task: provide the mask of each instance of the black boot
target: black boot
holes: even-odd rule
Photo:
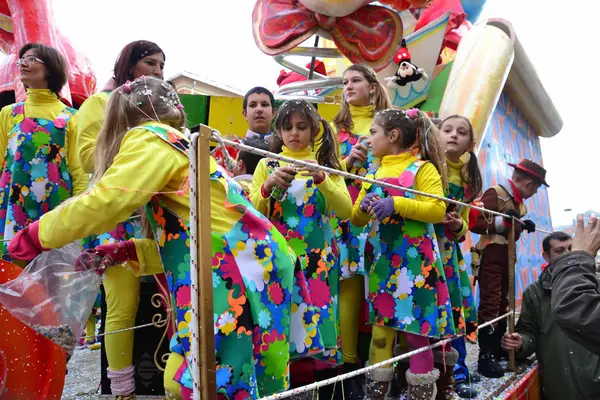
[[[357,376],[343,380],[341,384],[340,390],[336,390],[336,398],[344,399],[357,400],[361,400],[366,396],[363,389],[364,381],[362,374]],[[348,373],[354,371],[358,369],[358,365],[351,363],[345,363],[343,366],[343,373]]]
[[[501,344],[502,338],[507,331],[508,321],[504,319],[499,321],[494,331],[495,341],[494,343],[495,345],[494,353],[497,359],[501,359],[508,360],[508,352],[501,348]]]
[[[489,378],[499,378],[504,376],[504,368],[500,365],[496,356],[497,350],[497,343],[496,345],[497,338],[493,329],[489,326],[488,326],[479,330],[479,336],[478,338],[480,350],[478,362],[478,369],[480,374]]]
[[[455,391],[459,397],[464,398],[469,398],[467,399],[476,398],[478,395],[478,391],[466,382],[458,382],[460,383],[455,383]]]

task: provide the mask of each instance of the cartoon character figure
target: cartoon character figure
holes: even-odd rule
[[[403,87],[412,82],[417,82],[421,80],[427,81],[428,77],[424,70],[412,63],[410,52],[406,46],[406,42],[403,38],[402,42],[402,46],[396,53],[394,57],[394,61],[398,66],[398,70],[392,77],[386,78],[389,87],[393,87],[396,85]]]

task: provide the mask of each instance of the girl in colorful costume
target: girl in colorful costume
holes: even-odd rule
[[[450,204],[447,208],[446,216],[441,223],[434,225],[450,296],[456,333],[464,335],[472,341],[477,340],[477,316],[471,282],[460,246],[460,242],[468,230],[469,222],[469,208]],[[477,159],[474,153],[475,139],[472,126],[468,119],[459,115],[453,115],[443,120],[440,125],[440,140],[445,149],[448,178],[446,197],[466,203],[472,203],[482,189],[482,179]],[[451,343],[456,349],[447,344],[445,351],[434,351],[434,358],[441,371],[446,371],[438,381],[438,398],[454,399],[458,396],[466,398],[477,397],[477,391],[469,386],[468,381],[472,379],[465,362],[466,356],[465,340],[462,336]],[[460,159],[468,152],[469,158],[467,164]],[[456,380],[455,393],[452,387],[454,381]]]
[[[19,64],[20,78],[27,91],[27,99],[23,102],[17,103],[4,107],[0,112],[0,153],[2,169],[0,184],[0,239],[2,243],[1,251],[3,259],[11,261],[6,250],[7,243],[21,230],[69,198],[75,193],[83,191],[87,185],[87,176],[80,167],[76,149],[76,124],[72,118],[76,110],[65,105],[57,95],[67,82],[68,67],[64,58],[56,49],[37,43],[28,43],[19,50]]]
[[[391,358],[394,339],[398,331],[403,331],[410,347],[417,348],[429,345],[429,338],[440,338],[454,334],[454,325],[444,273],[439,255],[433,224],[441,222],[445,216],[445,206],[443,201],[377,185],[364,183],[353,210],[351,221],[359,227],[372,222],[369,234],[369,242],[373,249],[373,261],[370,269],[368,301],[373,328],[369,364],[375,364]],[[446,173],[445,159],[438,141],[438,132],[429,119],[419,111],[390,109],[377,114],[371,128],[371,135],[367,141],[373,156],[381,158],[381,166],[366,177],[442,197]],[[421,399],[434,400],[436,393],[435,383],[440,373],[434,368],[432,350],[411,356],[406,378],[409,385],[408,399]],[[370,373],[366,391],[370,399],[383,399],[390,389],[394,369],[390,366],[376,369]],[[415,157],[420,152],[421,159]]]
[[[342,161],[343,170],[356,175],[365,176],[367,171],[374,170],[379,166],[379,162],[364,144],[364,140],[368,137],[375,113],[392,107],[386,89],[379,81],[375,72],[371,67],[360,64],[351,65],[343,74],[343,91],[344,97],[341,109],[334,119],[333,125],[337,134]],[[364,285],[365,265],[364,252],[367,239],[366,235],[367,227],[355,225],[340,216],[336,216],[338,221],[334,221],[335,234],[340,247],[341,282],[340,287],[341,331],[344,372],[356,370],[358,362],[357,348],[358,344],[359,317],[362,312],[364,303]],[[343,381],[345,395],[351,398],[361,398],[364,394],[359,382],[360,376]],[[355,202],[361,189],[361,181],[346,178],[346,184],[353,203]]]
[[[297,272],[297,283],[301,288],[305,279],[308,293],[298,293],[306,299],[295,298],[293,319],[302,322],[291,326],[298,331],[293,334],[292,353],[297,359],[326,349],[325,358],[334,361],[339,347],[339,278],[338,249],[330,219],[332,212],[343,218],[349,218],[353,207],[342,177],[308,169],[300,169],[297,175],[294,166],[284,162],[266,158],[260,161],[254,173],[252,200],[257,209],[265,214],[285,237],[300,261],[302,270]],[[329,126],[318,114],[313,106],[302,100],[293,100],[283,104],[278,111],[275,122],[275,134],[272,139],[271,150],[284,156],[319,164],[331,168],[340,168],[335,139]],[[315,154],[313,146],[322,124],[323,130],[319,147]],[[287,191],[285,196],[276,197],[275,191]]]
[[[100,247],[98,253],[107,257],[106,266],[129,260],[138,275],[143,269],[163,264],[166,272],[178,331],[171,339],[171,352],[165,372],[165,389],[170,397],[189,399],[192,393],[190,324],[192,319],[190,280],[190,229],[188,140],[172,126],[183,126],[185,117],[177,95],[169,85],[156,78],[142,78],[118,88],[110,97],[104,126],[98,137],[95,160],[93,187],[86,193],[74,199],[27,228],[10,243],[9,250],[16,258],[31,257],[46,249],[59,247],[90,234],[109,231],[128,218],[138,207],[145,207],[146,217],[156,240],[138,239],[120,242],[119,246],[108,253]],[[229,178],[211,157],[211,205],[216,371],[218,399],[253,399],[288,389],[289,383],[289,322],[291,318],[291,289],[293,278],[294,259],[283,237],[265,217],[256,211],[244,196],[241,187]]]
[[[147,41],[134,41],[125,46],[120,53],[114,66],[114,76],[104,90],[92,96],[83,103],[75,117],[78,128],[77,148],[82,166],[87,173],[94,174],[94,153],[96,149],[96,141],[105,121],[105,111],[112,89],[141,76],[153,76],[162,80],[165,57],[164,53],[157,44]],[[107,304],[105,330],[111,332],[134,327],[138,307],[140,291],[140,276],[133,273],[129,265],[125,264],[121,267],[108,269],[103,282]],[[134,331],[129,330],[104,337],[105,348],[108,364],[107,374],[111,382],[111,392],[119,400],[134,399],[135,388],[133,356]],[[84,239],[84,248],[91,248],[102,245],[113,247],[120,241],[145,237],[141,231],[140,215],[134,215],[111,231]],[[145,275],[161,274],[163,270],[161,266],[157,268],[144,270],[140,274]]]

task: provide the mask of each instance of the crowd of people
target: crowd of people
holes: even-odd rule
[[[511,177],[485,191],[476,156],[474,131],[468,118],[456,114],[437,121],[417,109],[393,109],[386,90],[370,67],[357,63],[343,73],[343,103],[333,121],[325,121],[311,102],[291,99],[276,109],[272,92],[256,86],[245,95],[242,112],[249,124],[243,144],[392,185],[384,186],[296,165],[243,150],[237,152],[234,165],[220,165],[210,157],[211,213],[217,399],[255,399],[385,361],[395,356],[445,338],[461,336],[450,343],[416,354],[397,366],[385,365],[335,385],[321,387],[318,394],[326,398],[381,399],[405,387],[411,400],[473,398],[479,395],[471,384],[480,377],[466,366],[467,340],[480,342],[478,373],[495,379],[505,374],[500,360],[512,349],[521,358],[537,353],[547,399],[579,398],[574,393],[598,393],[597,350],[585,350],[588,342],[598,343],[598,287],[589,272],[577,279],[587,279],[586,314],[572,315],[582,298],[569,292],[569,266],[577,264],[586,269],[593,244],[579,245],[579,260],[562,261],[571,248],[570,236],[555,232],[544,241],[544,256],[550,265],[524,295],[523,308],[515,333],[507,334],[505,319],[478,331],[478,323],[488,322],[508,311],[508,235],[514,223],[517,237],[536,230],[524,204],[546,181],[546,170],[529,159],[517,162]],[[134,327],[142,275],[153,275],[169,295],[176,324],[163,383],[169,399],[190,399],[192,391],[189,162],[184,109],[173,86],[163,80],[164,52],[154,42],[136,41],[125,46],[115,63],[113,80],[76,110],[66,106],[58,96],[68,77],[64,60],[57,50],[40,44],[28,44],[19,51],[20,77],[28,92],[27,101],[4,107],[0,113],[2,168],[0,235],[11,242],[2,248],[2,258],[24,264],[43,252],[81,239],[83,248],[104,258],[99,268],[106,293],[106,332]],[[135,398],[132,330],[104,338],[112,394],[122,400]],[[478,310],[460,244],[468,230],[481,235],[475,251],[480,259],[480,301]],[[511,217],[495,217],[444,201],[443,197],[496,210]],[[366,328],[370,343],[358,340]],[[415,189],[417,195],[399,188]]]

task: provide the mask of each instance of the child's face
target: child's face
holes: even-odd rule
[[[311,132],[309,123],[303,119],[299,113],[292,113],[287,125],[283,126],[280,132],[278,132],[285,146],[292,151],[297,151],[305,149],[311,143]]]
[[[466,151],[472,151],[475,143],[471,139],[470,128],[467,122],[462,118],[450,118],[443,123],[440,130],[441,139],[447,155],[452,161],[458,161],[457,159],[461,157]]]
[[[343,79],[343,93],[346,100],[350,105],[357,106],[368,106],[370,103],[370,99],[375,90],[374,85],[370,84],[364,76],[360,72],[351,70],[345,73]]]
[[[271,125],[274,115],[273,105],[271,104],[270,97],[264,93],[255,93],[248,96],[247,106],[243,113],[248,123],[248,126],[251,131],[264,134],[269,133],[271,129]]]
[[[398,135],[395,129],[389,134],[391,135],[386,135],[382,126],[375,121],[370,128],[370,135],[366,142],[371,152],[372,156],[376,158],[380,158],[384,156],[392,153],[390,148],[395,147],[394,142],[398,139]]]

